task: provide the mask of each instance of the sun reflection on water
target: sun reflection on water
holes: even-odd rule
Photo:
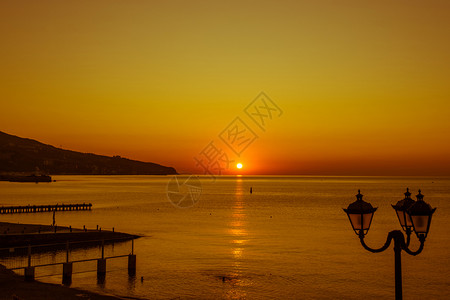
[[[238,175],[236,182],[236,190],[233,198],[231,218],[227,230],[227,234],[231,237],[230,242],[230,252],[233,259],[231,272],[223,282],[229,284],[229,288],[225,293],[225,298],[232,299],[241,299],[247,297],[247,292],[243,288],[252,284],[250,279],[244,276],[243,272],[245,269],[244,260],[245,262],[245,250],[248,243],[247,217],[245,209],[245,202],[243,182],[243,178]]]

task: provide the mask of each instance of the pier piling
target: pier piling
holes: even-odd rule
[[[72,281],[73,263],[71,262],[65,262],[67,263],[63,263],[63,274],[62,283],[66,285],[70,285]]]
[[[135,276],[136,274],[136,255],[132,254],[128,255],[128,272],[129,276]]]
[[[31,266],[24,268],[24,273],[25,281],[34,281],[35,279],[35,267]]]
[[[97,273],[98,277],[104,277],[106,274],[106,259],[102,258],[98,259],[97,260]]]
[[[31,267],[31,245],[29,245],[28,248],[28,267]]]

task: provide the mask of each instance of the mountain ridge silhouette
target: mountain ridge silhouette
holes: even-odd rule
[[[119,156],[107,156],[90,153],[85,153],[59,148],[28,138],[23,138],[0,131],[0,173],[12,174],[13,173],[39,173],[53,175],[164,175],[177,174],[175,168],[149,162],[145,162],[123,158]]]

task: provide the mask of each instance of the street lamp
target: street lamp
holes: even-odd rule
[[[410,198],[411,194],[408,187],[407,190],[404,194],[405,198],[397,202],[396,205],[392,205],[392,206],[396,212],[399,222],[402,228],[405,232],[407,236],[407,240],[406,245],[409,246],[410,242],[410,237],[413,225],[412,226],[412,221],[410,215],[408,214],[408,210],[416,201]]]
[[[394,230],[389,233],[386,242],[381,248],[373,249],[366,245],[364,238],[368,231],[372,221],[373,215],[377,208],[373,208],[371,204],[362,200],[363,196],[358,189],[357,200],[349,205],[347,209],[343,209],[347,214],[353,229],[358,236],[363,247],[370,252],[377,253],[386,250],[390,245],[392,240],[394,240],[395,263],[395,300],[402,300],[401,250],[411,255],[415,256],[422,252],[424,245],[425,239],[429,231],[432,216],[435,211],[430,205],[423,201],[423,196],[420,190],[418,196],[416,194],[417,202],[410,198],[411,194],[407,188],[404,199],[397,202],[397,204],[392,206],[395,210],[401,226],[407,235],[407,243],[401,230]],[[413,230],[420,242],[420,248],[416,251],[409,250],[410,235]]]
[[[357,200],[349,205],[347,209],[344,209],[348,216],[353,229],[358,236],[363,236],[367,234],[371,224],[374,212],[378,209],[377,208],[373,208],[371,204],[362,200],[363,196],[358,189],[358,193],[356,196]]]
[[[407,212],[411,219],[413,227],[418,239],[424,241],[429,231],[432,216],[436,209],[437,208],[432,208],[429,204],[422,200],[424,196],[421,193],[421,189],[416,197],[417,197],[417,201],[409,208]]]

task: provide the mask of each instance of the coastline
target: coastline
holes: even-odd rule
[[[54,233],[54,227],[47,225],[41,225],[0,222],[0,248],[22,247],[25,245],[52,244],[86,241],[85,245],[103,239],[109,242],[115,242],[129,240],[139,238],[140,236],[123,233],[104,230],[87,230],[64,227],[57,227],[57,233]],[[84,299],[102,300],[105,299],[130,299],[129,297],[125,298],[109,295],[103,295],[74,288],[62,285],[46,283],[37,281],[27,282],[23,276],[19,275],[0,264],[0,300],[23,299]]]

